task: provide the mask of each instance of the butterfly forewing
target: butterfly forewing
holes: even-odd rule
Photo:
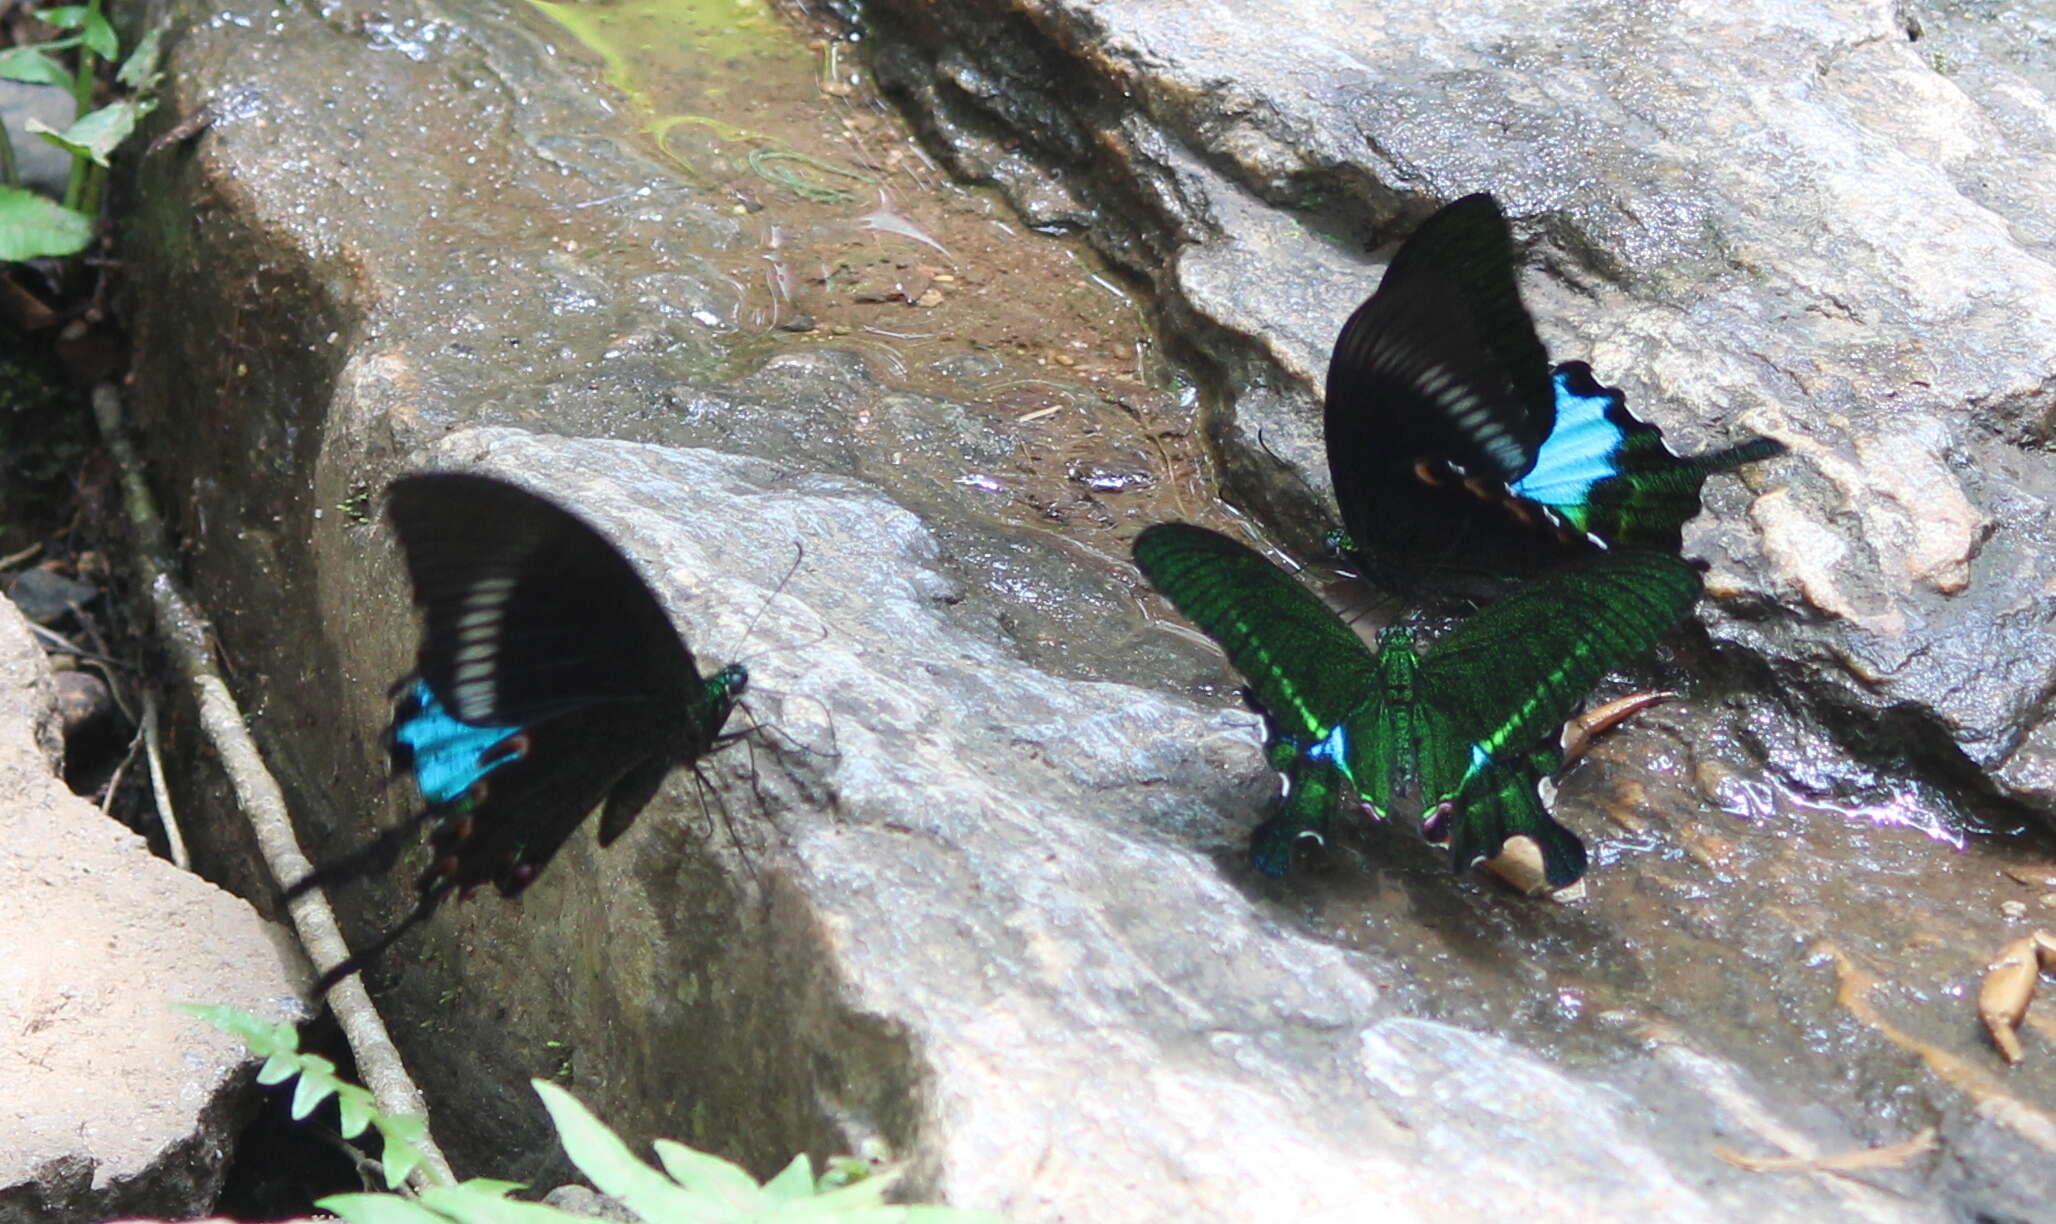
[[[1396,474],[1410,477],[1416,461],[1428,457],[1456,464],[1470,474],[1509,482],[1526,471],[1551,426],[1554,404],[1547,357],[1516,289],[1510,232],[1494,200],[1483,194],[1462,198],[1436,213],[1402,244],[1374,293],[1344,325],[1330,358],[1324,419],[1331,469],[1351,532],[1374,535],[1378,525],[1350,522],[1354,508],[1383,495],[1377,485]]]
[[[1374,697],[1376,657],[1366,644],[1305,586],[1251,549],[1207,529],[1176,523],[1151,526],[1134,543],[1134,558],[1147,579],[1188,618],[1221,646],[1259,704],[1274,721],[1302,742],[1324,738],[1335,725],[1358,714]]]
[[[425,624],[418,665],[421,675],[457,717],[472,723],[520,723],[586,704],[614,701],[696,704],[703,687],[692,657],[648,586],[620,553],[593,529],[554,503],[500,480],[458,472],[405,476],[392,484],[387,509],[398,532]]]
[[[1599,385],[1582,362],[1568,362],[1553,371],[1516,287],[1513,243],[1505,219],[1490,196],[1473,194],[1431,215],[1401,246],[1373,294],[1346,323],[1337,340],[1328,369],[1324,423],[1330,471],[1354,560],[1385,583],[1406,586],[1429,574],[1458,578],[1515,576],[1603,548],[1678,549],[1680,527],[1700,510],[1699,489],[1709,474],[1782,452],[1782,445],[1763,438],[1708,456],[1680,458],[1666,447],[1657,428],[1632,416],[1620,391]]]
[[[1456,738],[1492,759],[1529,751],[1540,737],[1552,734],[1578,708],[1598,680],[1651,647],[1685,616],[1702,589],[1698,573],[1678,558],[1652,552],[1608,553],[1529,582],[1478,613],[1435,644],[1422,661],[1417,682],[1422,700],[1446,714]]]

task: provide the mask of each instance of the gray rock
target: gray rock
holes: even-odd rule
[[[19,611],[32,622],[50,626],[70,614],[73,605],[83,606],[97,600],[101,592],[98,587],[41,567],[32,567],[22,571],[8,586],[7,596]]]
[[[0,1048],[0,1220],[36,1224],[104,1219],[133,1213],[181,1219],[209,1212],[226,1173],[226,1156],[252,1108],[253,1061],[239,1040],[173,1008],[179,1002],[227,1003],[273,1022],[307,1018],[296,992],[304,981],[304,962],[287,936],[230,895],[150,854],[143,840],[64,788],[58,777],[56,694],[41,652],[12,605],[0,605],[0,829],[0,1026],[10,1037]]]
[[[64,131],[72,123],[75,107],[67,91],[55,87],[0,80],[0,123],[4,123],[13,151],[22,186],[47,196],[61,198],[69,181],[71,158],[68,153],[27,129],[28,120],[34,120],[55,131]]]
[[[2055,1196],[2056,1058],[2035,1057],[2001,1077],[1966,995],[2033,895],[1995,869],[2041,861],[2016,840],[1955,849],[1935,784],[1850,760],[1849,729],[1800,716],[1845,693],[1856,621],[1798,597],[1808,581],[1870,596],[1916,556],[1945,587],[1956,547],[2009,517],[1971,495],[2005,476],[1916,461],[1856,464],[1859,439],[1969,436],[1962,420],[1864,412],[1852,363],[1867,333],[1789,279],[1856,277],[1877,248],[1786,266],[1708,238],[1773,223],[1777,200],[1701,213],[1663,141],[1599,137],[1591,50],[1547,23],[1554,10],[1515,17],[1337,6],[1313,36],[1282,6],[920,6],[921,31],[879,25],[902,82],[937,80],[935,126],[1005,176],[1031,225],[1074,225],[1159,282],[1184,342],[1205,347],[1237,397],[1218,427],[1238,496],[1305,525],[1318,501],[1238,441],[1256,436],[1287,459],[1311,454],[1309,397],[1329,336],[1369,286],[1370,263],[1322,242],[1367,217],[1419,217],[1431,197],[1491,185],[1514,203],[1543,262],[1529,279],[1551,340],[1593,359],[1690,448],[1752,427],[1819,444],[1714,490],[1692,547],[1718,560],[1717,645],[1687,633],[1638,677],[1687,693],[1609,738],[1565,781],[1563,817],[1595,850],[1592,898],[1576,908],[1529,905],[1451,873],[1404,829],[1350,828],[1324,868],[1275,884],[1244,861],[1246,833],[1276,788],[1215,655],[1151,624],[1113,529],[1022,514],[1007,486],[1042,447],[1023,419],[985,399],[1031,380],[1084,419],[1098,400],[1006,346],[943,353],[782,333],[739,287],[763,278],[772,226],[827,228],[762,188],[754,210],[636,143],[648,117],[527,26],[462,3],[382,9],[372,24],[212,0],[173,43],[165,121],[240,89],[253,108],[144,164],[131,258],[137,279],[138,406],[195,578],[317,853],[406,816],[411,797],[382,788],[384,692],[414,649],[404,577],[368,497],[398,470],[435,462],[490,466],[575,504],[637,559],[704,663],[746,658],[776,728],[702,764],[604,853],[577,835],[517,911],[494,900],[450,907],[372,976],[459,1166],[546,1184],[562,1170],[522,1079],[567,1080],[632,1140],[671,1134],[747,1162],[760,1176],[803,1149],[910,1163],[910,1190],[1030,1221],[1588,1218],[1598,1208],[1681,1220],[2032,1218]],[[1925,546],[1822,510],[1839,471],[1856,497],[1959,487],[1972,511]],[[1821,1172],[1746,1172],[1716,1153],[1833,1156],[1938,1128],[1947,1153],[1908,1156],[1862,1180]],[[1778,361],[1829,337],[1811,394],[1843,417],[1798,416],[1776,371],[1737,335],[1774,347]],[[1823,36],[1796,16],[1768,48],[1705,69],[1723,88]],[[366,938],[408,907],[399,882],[343,893],[353,936]],[[1060,456],[1063,494],[1114,499],[1090,474],[1135,470],[1116,455]],[[1407,166],[1314,124],[1363,105],[1363,129],[1391,136]],[[1002,294],[1033,288],[1019,268],[1037,257],[1032,237],[979,267]],[[1233,57],[1304,53],[1282,76],[1230,76]],[[1697,155],[1705,175],[1771,174],[1769,159]],[[1981,591],[1999,527],[1940,615]],[[194,841],[238,879],[234,837],[196,829]],[[1765,699],[1770,679],[1824,673],[1788,705]],[[1607,178],[1560,161],[1590,145],[1615,151]],[[1632,54],[1625,72],[1679,71],[1685,52]],[[1278,207],[1336,183],[1326,213]],[[1558,75],[1495,68],[1495,55],[1558,65]]]

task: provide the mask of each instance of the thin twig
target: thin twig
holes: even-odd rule
[[[94,654],[90,650],[74,642],[66,636],[39,624],[30,621],[29,626],[32,633],[65,653],[84,656]]]
[[[136,534],[134,562],[140,590],[147,591],[160,638],[178,674],[191,685],[203,733],[216,750],[275,882],[305,878],[313,868],[297,845],[281,790],[264,765],[238,707],[216,670],[204,624],[175,582],[163,523],[144,479],[139,460],[122,428],[120,398],[111,383],[95,387],[92,405],[103,440],[120,470],[124,504]],[[354,1053],[359,1071],[382,1111],[391,1116],[428,1117],[425,1104],[358,976],[351,976],[329,991],[329,1003]],[[289,904],[289,915],[317,967],[338,964],[350,954],[332,912],[321,890],[309,889]],[[425,1133],[420,1143],[425,1159],[409,1180],[418,1186],[455,1181],[442,1152]]]
[[[165,835],[171,860],[181,870],[190,870],[190,858],[177,821],[162,761],[159,731],[158,707],[147,687],[143,692],[143,728],[146,758],[148,763],[156,812]]]
[[[122,759],[110,776],[101,795],[100,804],[101,810],[111,815],[110,806],[114,801],[126,771],[140,753],[144,745],[145,735],[143,729],[138,726]]]

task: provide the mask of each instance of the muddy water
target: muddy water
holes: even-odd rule
[[[1702,658],[1674,668],[1686,695],[1608,737],[1565,782],[1559,814],[1592,845],[1591,898],[1571,907],[1518,900],[1486,880],[1452,880],[1443,857],[1404,828],[1359,828],[1287,885],[1249,881],[1258,901],[1388,966],[1388,984],[1415,1011],[1517,1034],[1597,1067],[1622,1066],[1624,1050],[1701,1050],[1748,1068],[1771,1100],[1800,1113],[1822,1102],[1884,1142],[1950,1119],[1997,1118],[2002,1143],[2056,1152],[2056,997],[2029,1015],[2029,1062],[2011,1070],[1996,1059],[1975,1019],[1976,982],[1991,955],[2022,932],[2056,926],[2056,847],[1998,817],[1979,824],[1942,795],[1885,780],[1859,799],[1808,796],[1805,737],[1761,731],[1781,718],[1761,697],[1708,692]],[[853,43],[825,30],[808,41],[756,3],[716,0],[566,6],[527,0],[523,18],[617,95],[624,133],[674,166],[681,185],[724,201],[745,239],[711,255],[741,303],[722,338],[728,374],[740,377],[781,352],[852,350],[881,383],[960,404],[1013,445],[991,453],[905,445],[886,420],[854,422],[893,466],[980,497],[980,505],[1011,525],[1059,535],[1111,564],[1148,522],[1183,518],[1241,530],[1215,498],[1192,385],[1160,359],[1139,299],[1074,239],[1030,234],[995,195],[952,182],[869,90]],[[1208,656],[1179,678],[1219,692],[1231,687]]]
[[[587,57],[600,81],[618,95],[624,126],[646,150],[658,153],[695,192],[723,200],[747,239],[714,257],[742,302],[726,339],[736,375],[763,363],[770,351],[827,346],[863,354],[870,376],[891,387],[963,403],[988,428],[1016,443],[1001,467],[966,459],[925,473],[930,479],[980,492],[992,513],[1016,524],[1060,532],[1106,558],[1125,557],[1127,539],[1149,522],[1172,518],[1222,520],[1193,418],[1197,394],[1158,353],[1138,299],[1076,239],[1030,235],[995,193],[961,185],[931,161],[857,71],[859,47],[828,30],[807,41],[755,0],[645,0],[599,5],[526,0],[527,19],[566,56]],[[922,454],[892,455],[892,438],[879,434],[875,442],[894,464],[927,462]]]

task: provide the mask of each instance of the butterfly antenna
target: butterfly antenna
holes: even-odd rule
[[[742,648],[773,601],[783,592],[804,561],[804,541],[795,540],[795,559],[750,619],[736,647],[738,661],[743,661]],[[824,627],[823,638],[827,636]]]

